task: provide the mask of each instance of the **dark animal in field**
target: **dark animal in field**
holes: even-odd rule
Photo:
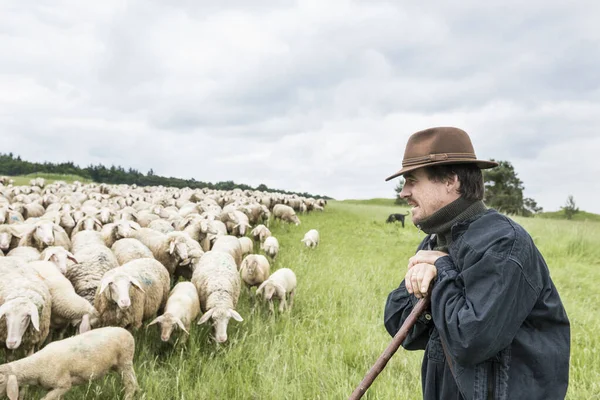
[[[387,223],[397,222],[398,221],[402,223],[402,227],[404,228],[405,217],[409,214],[408,212],[405,214],[397,214],[399,213],[390,214],[387,219],[386,222]]]

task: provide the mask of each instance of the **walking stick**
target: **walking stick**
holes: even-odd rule
[[[398,349],[406,338],[411,329],[412,329],[418,318],[428,307],[430,303],[431,288],[429,293],[424,297],[419,300],[407,318],[402,325],[400,329],[393,338],[391,342],[358,386],[353,392],[349,398],[349,400],[357,400],[362,398],[362,397],[373,382],[385,367],[387,363]]]

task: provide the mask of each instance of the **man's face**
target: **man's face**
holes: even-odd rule
[[[455,186],[449,188],[448,184],[444,182],[436,182],[429,180],[427,174],[423,168],[420,168],[404,175],[405,181],[404,187],[400,193],[400,197],[406,200],[411,207],[412,220],[415,225],[419,225],[421,221],[427,218],[440,209],[455,200],[459,197]]]

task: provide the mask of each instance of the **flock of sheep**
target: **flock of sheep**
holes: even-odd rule
[[[270,266],[279,253],[279,243],[268,228],[273,219],[300,225],[299,214],[325,209],[326,200],[256,191],[195,189],[55,182],[47,185],[43,179],[36,178],[27,186],[15,186],[6,179],[0,183],[0,345],[8,362],[0,366],[0,395],[16,400],[21,386],[36,385],[49,390],[44,399],[58,399],[72,387],[101,377],[111,370],[117,370],[123,378],[124,399],[130,399],[138,389],[133,363],[135,338],[130,333],[145,324],[159,324],[161,341],[168,341],[176,330],[178,343],[187,340],[192,322],[200,324],[212,321],[214,339],[221,343],[226,341],[228,320],[244,321],[235,308],[243,285],[251,295],[254,286],[257,294],[274,313],[273,299],[279,300],[279,311],[292,308],[298,279],[290,268],[280,268],[272,273]],[[301,241],[308,247],[317,247],[320,233],[311,228]]]

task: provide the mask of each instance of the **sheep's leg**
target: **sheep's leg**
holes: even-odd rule
[[[62,387],[56,388],[47,393],[42,399],[43,400],[52,400],[59,399],[66,393],[71,389],[70,383],[68,387]]]
[[[133,363],[127,363],[119,368],[119,373],[120,372],[125,390],[124,400],[128,400],[132,399],[135,393],[139,388],[136,377],[135,372],[133,368]]]
[[[290,302],[289,305],[290,312],[293,306],[295,290],[294,288],[291,292],[290,290],[289,297]]]
[[[287,305],[285,293],[282,298],[280,299],[279,310],[281,314],[285,309]]]
[[[269,309],[270,313],[274,314],[274,308],[273,301],[271,298],[269,301]]]

